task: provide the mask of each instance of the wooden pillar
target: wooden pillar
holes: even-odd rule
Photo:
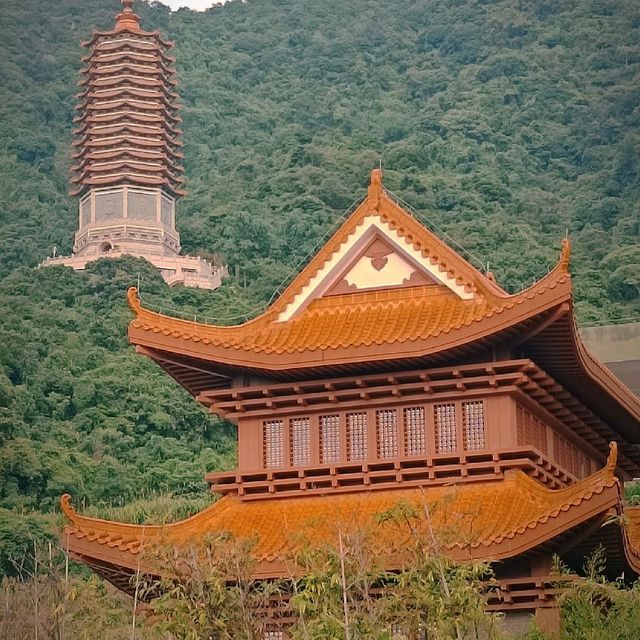
[[[558,638],[561,630],[561,620],[560,609],[556,601],[547,601],[546,606],[537,608],[535,612],[535,622],[540,631],[546,634],[552,638]],[[532,577],[547,577],[552,573],[553,567],[553,559],[551,553],[532,558],[531,565],[531,573]]]

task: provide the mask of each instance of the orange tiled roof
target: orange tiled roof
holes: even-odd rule
[[[315,300],[299,315],[287,322],[276,322],[272,311],[242,325],[231,327],[201,324],[165,316],[143,308],[133,287],[129,292],[129,302],[136,315],[130,326],[130,335],[134,343],[144,344],[143,332],[168,336],[209,346],[248,352],[274,354],[310,352],[362,346],[400,344],[447,334],[487,319],[496,318],[521,305],[556,291],[566,299],[570,294],[567,286],[570,280],[567,273],[554,273],[534,288],[518,296],[512,296],[501,301],[485,299],[462,300],[442,287],[418,287],[396,291],[358,293],[347,296],[337,296]]]
[[[420,513],[426,503],[430,510],[434,527],[443,537],[444,547],[455,557],[495,560],[514,556],[540,544],[585,521],[620,505],[619,483],[615,477],[616,453],[612,444],[612,453],[605,468],[570,487],[559,490],[551,490],[517,470],[502,480],[472,483],[456,487],[430,487],[423,489],[396,489],[347,494],[306,497],[276,498],[244,502],[236,496],[226,496],[205,510],[186,520],[163,526],[130,525],[83,517],[77,514],[69,504],[69,496],[63,496],[62,507],[69,521],[64,535],[70,550],[87,558],[92,556],[134,568],[142,550],[158,544],[179,544],[197,540],[213,532],[230,533],[238,538],[256,538],[255,554],[261,565],[261,575],[275,575],[284,558],[295,548],[297,535],[305,531],[309,540],[324,541],[334,539],[338,527],[352,526],[362,527],[373,523],[375,516],[402,502],[414,505]],[[399,550],[404,544],[394,524],[386,524],[376,533],[380,543]],[[640,544],[640,526],[629,528],[629,534]]]
[[[191,341],[202,345],[258,353],[299,353],[305,351],[321,351],[351,347],[398,344],[440,336],[491,318],[495,318],[527,302],[556,290],[566,298],[569,294],[567,287],[569,275],[562,273],[553,275],[533,289],[520,296],[515,296],[500,302],[493,300],[462,300],[452,293],[428,286],[400,290],[397,299],[390,291],[388,296],[377,293],[359,293],[348,295],[348,304],[338,296],[315,300],[298,316],[287,322],[275,322],[271,312],[242,325],[229,327],[201,324],[162,315],[143,308],[133,287],[129,292],[129,302],[136,315],[130,326],[130,335],[134,343],[144,344],[144,338],[138,339],[139,332],[164,335]]]
[[[255,319],[236,326],[216,326],[172,318],[143,308],[135,290],[129,290],[129,302],[136,315],[129,332],[132,343],[165,349],[167,345],[155,344],[156,337],[191,341],[198,355],[205,358],[215,350],[228,350],[232,361],[239,352],[276,355],[327,352],[356,347],[369,347],[407,344],[407,351],[422,340],[452,335],[465,328],[475,337],[483,331],[474,327],[486,320],[489,334],[492,328],[513,324],[516,320],[571,300],[571,284],[568,269],[569,246],[565,240],[561,260],[554,270],[532,287],[516,295],[508,295],[490,278],[482,274],[395,203],[382,188],[379,174],[374,171],[368,197],[356,210],[267,311]],[[466,297],[458,295],[444,284],[356,292],[352,294],[321,297],[311,295],[292,316],[283,321],[283,312],[297,300],[303,299],[310,284],[341,247],[372,219],[380,220],[396,233],[407,246],[427,259],[456,286],[465,288]],[[322,353],[317,356],[325,361],[333,355]]]

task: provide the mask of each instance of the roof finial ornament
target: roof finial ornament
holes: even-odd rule
[[[68,494],[63,494],[60,499],[60,503],[61,509],[63,513],[69,520],[73,520],[77,515],[77,513],[71,502],[71,496]]]
[[[380,203],[380,198],[383,190],[382,181],[382,171],[380,168],[372,169],[370,183],[368,190],[368,198],[370,206],[377,211]]]
[[[614,477],[617,464],[618,452],[618,446],[616,441],[611,441],[609,444],[609,454],[607,459],[606,468],[607,473],[610,477]]]
[[[571,244],[569,238],[565,237],[562,241],[561,257],[560,262],[560,267],[564,272],[568,273],[569,271],[571,252]]]

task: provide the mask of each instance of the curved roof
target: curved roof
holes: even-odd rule
[[[253,367],[266,370],[279,370],[380,359],[420,357],[492,334],[571,300],[571,285],[567,267],[568,245],[556,268],[532,287],[516,295],[509,295],[492,280],[478,271],[397,205],[379,184],[373,183],[365,200],[267,311],[256,318],[237,326],[216,326],[173,318],[144,308],[135,290],[129,290],[129,302],[136,316],[129,328],[129,337],[134,344],[196,355],[200,358],[233,366]],[[398,251],[410,251],[425,263],[439,279],[407,287],[368,288],[343,295],[325,295],[326,284],[349,260],[349,251],[357,257],[357,243],[367,234],[377,234],[389,228],[398,240]]]
[[[134,288],[127,294],[135,317],[129,327],[129,339],[195,396],[203,389],[219,387],[238,373],[254,372],[263,377],[284,380],[431,366],[488,358],[499,349],[533,360],[588,407],[591,415],[605,421],[623,437],[624,455],[640,462],[640,400],[586,350],[581,341],[573,315],[572,286],[569,270],[570,246],[566,239],[558,263],[545,277],[527,289],[510,296],[489,276],[484,275],[402,209],[382,187],[379,172],[374,171],[367,197],[264,314],[237,326],[219,326],[171,317],[145,308]],[[398,286],[355,287],[353,282],[381,277],[369,267],[378,259],[378,265],[391,264],[384,252],[397,258],[398,273],[415,271]],[[416,272],[422,280],[412,281]],[[375,252],[366,248],[377,245]]]
[[[225,496],[203,511],[185,520],[165,525],[132,525],[84,517],[75,512],[67,494],[61,501],[63,511],[69,522],[63,533],[63,544],[73,553],[90,563],[92,559],[122,567],[137,568],[152,574],[162,573],[153,563],[153,548],[166,544],[180,545],[198,541],[208,534],[227,533],[239,539],[257,538],[253,553],[259,563],[255,571],[258,578],[287,575],[285,561],[298,546],[300,533],[311,542],[327,542],[334,538],[339,527],[355,526],[362,528],[373,525],[378,515],[403,503],[422,513],[426,505],[431,513],[433,525],[447,554],[459,559],[494,561],[510,558],[547,543],[575,528],[596,518],[622,512],[620,485],[615,476],[616,450],[613,444],[607,466],[591,476],[567,488],[552,491],[517,469],[501,480],[476,482],[458,486],[381,490],[359,493],[243,501],[236,496]],[[386,523],[376,530],[377,542],[390,553],[401,551],[409,542],[408,531],[401,534],[393,523]],[[633,511],[634,524],[624,527],[626,560],[633,570],[640,573],[639,536],[638,519]]]

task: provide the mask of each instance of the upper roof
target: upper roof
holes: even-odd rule
[[[182,320],[150,311],[142,306],[135,289],[129,291],[129,302],[136,315],[129,329],[130,340],[137,345],[190,355],[226,366],[275,371],[424,356],[495,333],[524,319],[548,310],[572,299],[568,262],[569,246],[565,243],[561,259],[555,269],[532,287],[516,295],[509,295],[490,277],[483,274],[401,208],[382,187],[380,171],[374,170],[367,197],[272,305],[257,318],[236,326],[218,326]]]
[[[366,198],[268,309],[253,320],[234,326],[220,326],[172,317],[144,308],[134,288],[127,295],[135,316],[129,327],[130,342],[157,362],[194,396],[205,390],[231,386],[231,378],[244,372],[275,380],[297,380],[359,373],[439,366],[494,359],[496,353],[510,353],[515,357],[530,358],[621,435],[624,455],[640,461],[640,428],[640,401],[583,346],[573,314],[572,285],[569,272],[570,244],[565,238],[559,262],[545,277],[521,292],[511,295],[498,286],[491,275],[482,273],[400,207],[382,185],[380,171],[374,169]]]
[[[257,538],[253,553],[258,563],[256,574],[259,578],[289,574],[285,561],[299,543],[301,534],[311,542],[328,542],[333,540],[339,527],[372,527],[377,515],[401,504],[412,506],[420,513],[428,506],[442,545],[448,554],[459,559],[499,560],[513,557],[546,544],[578,527],[590,523],[592,537],[594,520],[622,512],[619,481],[615,478],[616,452],[614,445],[606,467],[591,476],[565,489],[551,490],[517,469],[502,480],[483,481],[452,487],[382,490],[360,493],[251,501],[243,501],[236,496],[225,496],[208,508],[186,520],[162,526],[131,525],[85,517],[77,514],[70,504],[69,496],[63,496],[61,504],[69,523],[63,534],[63,546],[89,564],[103,563],[156,574],[160,571],[153,565],[152,554],[142,557],[142,552],[163,544],[178,545],[202,540],[205,535],[218,532],[231,534],[238,539]],[[628,567],[640,573],[638,527],[635,512],[631,512],[633,520],[631,526],[623,529]],[[390,551],[400,551],[408,541],[408,531],[401,535],[392,523],[375,530],[377,542]]]

